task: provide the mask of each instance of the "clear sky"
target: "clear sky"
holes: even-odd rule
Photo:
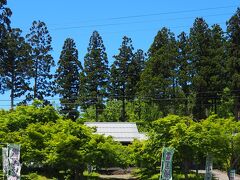
[[[91,34],[94,30],[98,31],[102,37],[104,42],[110,63],[114,62],[112,56],[117,54],[123,38],[124,34],[132,39],[135,50],[141,48],[146,52],[151,44],[158,30],[165,26],[169,28],[176,36],[182,31],[188,32],[196,17],[203,17],[210,26],[216,23],[220,24],[224,30],[227,21],[240,5],[240,0],[200,0],[196,1],[192,0],[100,0],[28,0],[8,0],[8,7],[10,7],[13,13],[11,20],[12,22],[12,27],[20,27],[23,31],[23,35],[27,34],[31,25],[34,20],[40,20],[45,22],[53,39],[52,45],[53,49],[52,54],[56,63],[57,63],[65,39],[69,37],[75,40],[79,53],[79,60],[83,63],[83,58],[87,51],[87,48]],[[6,101],[0,101],[0,108],[9,108],[10,102],[9,94],[0,95],[0,100],[8,100]]]

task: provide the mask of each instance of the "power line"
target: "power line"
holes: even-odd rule
[[[91,22],[102,21],[117,20],[128,19],[126,20],[132,19],[146,17],[157,16],[161,15],[178,14],[188,13],[197,12],[212,10],[226,9],[231,8],[235,8],[239,6],[240,5],[232,5],[228,6],[212,7],[208,8],[194,9],[184,10],[176,11],[172,11],[156,13],[141,14],[135,15],[122,16],[118,17],[114,17],[99,19],[91,19],[83,21],[78,21],[78,23]],[[56,25],[58,24],[53,24]]]
[[[62,30],[79,29],[84,28],[101,27],[116,26],[123,25],[136,24],[149,23],[158,22],[162,20],[153,20],[149,21],[150,20],[146,21],[140,21],[128,22],[114,23],[100,24],[86,25],[78,26],[66,27],[52,28],[48,30],[54,31],[58,30]],[[188,17],[175,18],[163,19],[167,21],[174,20],[182,20],[196,18],[196,16]],[[232,15],[229,13],[224,13],[222,14],[216,14],[204,15],[208,17],[213,17],[227,15]]]

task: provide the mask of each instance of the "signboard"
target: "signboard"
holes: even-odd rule
[[[8,170],[7,179],[10,180],[19,180],[20,178],[21,165],[20,162],[20,145],[12,144],[8,144],[8,159],[9,163],[8,166]]]
[[[8,149],[5,147],[3,147],[2,150],[2,156],[3,170],[3,175],[6,175],[8,170]]]
[[[235,180],[235,170],[230,170],[230,180]]]
[[[213,163],[213,159],[211,155],[207,155],[206,160],[206,164],[205,169],[206,171],[204,180],[212,180],[212,175]]]
[[[164,147],[162,151],[161,169],[160,180],[172,180],[172,161],[174,152],[174,148],[168,147]]]

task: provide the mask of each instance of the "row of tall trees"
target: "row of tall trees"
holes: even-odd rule
[[[240,29],[240,9],[228,20],[226,33],[217,23],[210,27],[203,18],[196,18],[188,34],[182,32],[177,37],[168,28],[164,27],[157,34],[146,55],[141,49],[134,51],[132,40],[128,37],[124,36],[117,55],[113,56],[114,60],[110,67],[103,39],[97,31],[92,32],[83,65],[79,59],[76,45],[73,39],[69,38],[65,40],[55,72],[52,68],[55,64],[51,52],[51,45],[52,39],[45,23],[40,21],[34,21],[29,33],[23,38],[20,29],[10,27],[11,10],[6,5],[6,0],[1,0],[0,15],[0,26],[1,30],[0,39],[0,73],[1,83],[0,87],[1,93],[10,90],[11,108],[15,106],[14,99],[20,97],[24,99],[23,104],[36,99],[43,100],[47,105],[49,96],[58,96],[61,104],[59,111],[72,119],[76,119],[79,115],[80,108],[84,111],[94,106],[96,121],[100,120],[99,116],[105,109],[106,101],[117,100],[122,103],[120,121],[127,121],[126,102],[143,101],[153,107],[158,107],[158,111],[164,116],[170,113],[189,115],[193,115],[195,119],[205,119],[211,112],[220,113],[226,103],[226,99],[232,99],[233,103],[227,106],[228,111],[239,118],[240,100]]]
[[[22,35],[22,31],[18,28],[12,28],[10,18],[12,14],[11,10],[7,6],[7,0],[0,0],[0,29],[1,34],[0,41],[0,70],[1,86],[0,84],[1,93],[5,93],[6,91],[10,91],[11,107],[12,109],[14,106],[14,99],[20,97],[25,96],[23,103],[25,103],[34,99],[45,100],[46,97],[53,95],[53,74],[51,74],[51,68],[54,64],[53,58],[50,53],[52,49],[51,45],[52,39],[48,31],[47,27],[45,23],[40,21],[34,21],[31,28],[29,33],[24,38]]]

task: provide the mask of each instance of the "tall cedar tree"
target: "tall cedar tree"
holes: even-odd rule
[[[192,28],[190,30],[190,37],[191,57],[193,68],[193,89],[196,94],[195,105],[193,111],[194,118],[198,120],[206,118],[208,116],[211,109],[216,112],[217,108],[217,104],[218,94],[223,90],[224,82],[222,79],[224,71],[224,42],[223,33],[219,25],[214,25],[211,30],[203,18],[196,18]]]
[[[119,49],[119,54],[114,56],[115,60],[111,66],[111,72],[110,83],[111,81],[110,90],[110,95],[112,99],[122,100],[122,111],[120,121],[127,121],[125,105],[127,99],[128,101],[130,96],[128,93],[128,89],[132,88],[128,86],[130,86],[129,79],[130,78],[129,71],[129,67],[132,61],[133,57],[133,51],[132,40],[124,35],[121,47]]]
[[[56,71],[56,76],[55,80],[56,84],[56,93],[59,94],[60,98],[61,107],[60,112],[70,119],[75,120],[78,118],[79,114],[78,108],[79,106],[77,102],[78,96],[79,96],[80,76],[80,71],[82,70],[82,66],[79,60],[78,59],[78,51],[75,44],[74,40],[70,38],[67,38],[64,43],[58,63],[58,67]]]
[[[109,81],[109,71],[107,53],[104,51],[106,50],[104,45],[103,42],[102,38],[97,31],[94,31],[90,39],[88,50],[88,51],[84,59],[84,67],[83,71],[84,75],[82,77],[81,81],[85,83],[81,83],[80,94],[80,99],[81,107],[85,109],[91,106],[95,106],[96,121],[98,121],[98,118],[99,114],[104,107],[104,99],[106,99],[107,95],[107,89]]]
[[[193,84],[194,92],[196,93],[195,106],[194,104],[193,114],[194,116],[197,120],[206,118],[207,116],[207,110],[209,109],[210,105],[209,99],[211,97],[208,91],[210,80],[211,71],[210,52],[211,34],[208,25],[203,18],[196,18],[192,28],[190,30],[190,35],[191,59],[193,67]]]
[[[4,76],[3,72],[5,68],[3,65],[2,61],[4,61],[6,54],[5,55],[6,51],[7,45],[3,43],[7,42],[3,39],[5,39],[7,34],[10,29],[10,18],[12,14],[11,9],[7,7],[6,8],[7,2],[7,0],[0,0],[0,92],[1,94],[4,93],[6,87],[4,86],[3,82],[6,80]]]
[[[226,45],[227,43],[226,38],[222,29],[218,24],[212,25],[211,32],[210,55],[210,63],[208,63],[210,67],[209,80],[210,82],[208,83],[209,87],[208,88],[209,94],[211,98],[209,98],[211,103],[211,111],[215,113],[219,112],[218,111],[218,105],[221,98],[221,94],[222,94],[224,89],[227,85],[228,80],[229,78],[227,75],[226,66],[227,58]]]
[[[189,115],[191,114],[189,106],[189,98],[190,94],[192,91],[192,69],[193,71],[192,66],[190,58],[190,50],[189,39],[185,32],[182,32],[178,37],[177,45],[178,49],[177,64],[177,80],[178,84],[181,88],[182,91],[184,95],[184,103],[183,101],[184,107],[183,114],[185,115]]]
[[[154,40],[149,50],[149,57],[146,63],[146,67],[141,75],[141,80],[140,85],[141,95],[145,98],[152,101],[152,103],[159,105],[160,110],[162,111],[163,115],[167,115],[171,110],[175,111],[175,104],[176,104],[175,100],[176,94],[175,95],[176,87],[176,68],[177,48],[176,41],[173,33],[168,29],[164,27],[159,31]]]
[[[1,64],[4,68],[3,70],[3,74],[5,78],[4,85],[5,83],[6,90],[10,90],[11,91],[10,95],[11,103],[11,110],[14,106],[14,98],[19,97],[25,94],[25,92],[29,89],[30,79],[30,75],[31,63],[30,56],[31,48],[28,43],[26,43],[24,38],[21,35],[21,30],[19,29],[12,29],[8,34],[6,38],[5,39],[7,47],[5,47],[6,52],[4,58],[2,59]]]
[[[145,65],[145,54],[143,50],[139,49],[133,54],[133,57],[131,62],[130,62],[128,70],[128,75],[129,73],[128,80],[128,85],[129,83],[127,90],[128,98],[129,100],[133,100],[137,98],[137,93],[139,90],[139,83],[141,74],[144,69]]]
[[[30,33],[26,35],[28,41],[32,48],[32,55],[31,53],[33,63],[32,70],[32,78],[34,79],[34,83],[32,89],[33,93],[29,93],[27,97],[27,100],[37,99],[42,100],[47,101],[45,98],[53,95],[53,76],[51,73],[51,69],[54,65],[54,61],[52,56],[51,56],[50,52],[52,49],[51,45],[52,39],[45,23],[40,21],[34,21],[31,28],[30,29]]]
[[[230,79],[229,84],[231,90],[234,96],[235,96],[234,100],[235,108],[234,106],[235,115],[236,119],[240,120],[240,8],[238,8],[236,12],[230,19],[227,23],[228,43],[229,41],[228,51],[229,55],[228,62],[228,66],[227,67]]]

